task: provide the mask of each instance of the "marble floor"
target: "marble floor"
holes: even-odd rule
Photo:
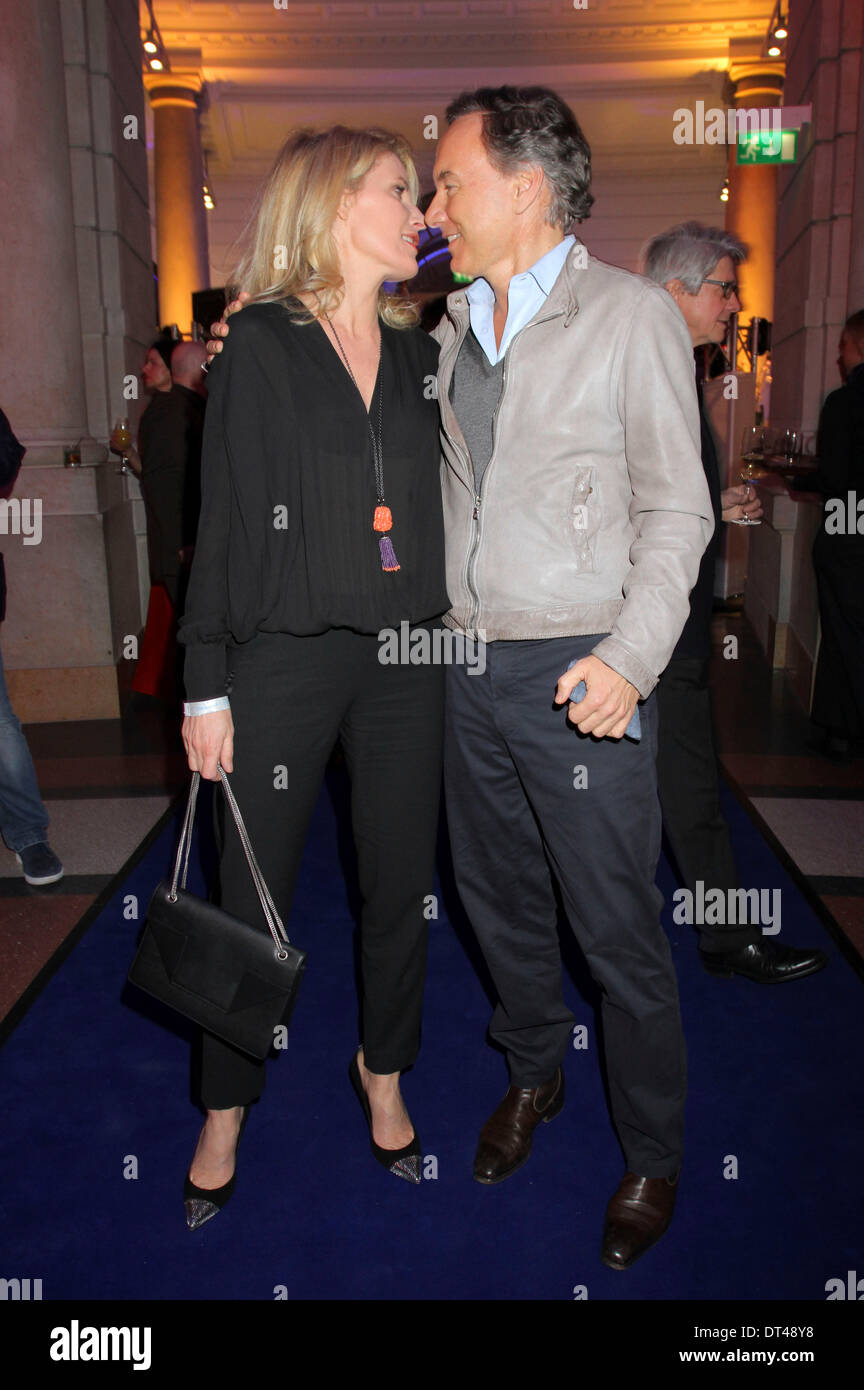
[[[179,738],[179,721],[150,708],[127,709],[123,720],[31,725],[25,728],[51,824],[48,838],[66,867],[62,881],[41,890],[25,885],[15,856],[0,845],[0,1040],[97,914],[114,878],[145,850],[172,803],[186,784],[185,760]],[[864,973],[864,759],[837,765],[807,750],[809,722],[783,673],[771,671],[743,615],[734,612],[715,615],[712,676],[718,749],[728,784],[748,809],[848,958]],[[722,637],[731,633],[738,637],[738,659],[723,660]]]

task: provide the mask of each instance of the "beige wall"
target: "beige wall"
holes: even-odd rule
[[[572,107],[591,145],[594,207],[579,231],[594,255],[635,270],[641,245],[653,235],[676,222],[693,218],[723,227],[726,209],[718,196],[725,177],[728,151],[726,145],[680,145],[673,142],[674,112],[702,100],[709,107],[727,107],[725,72],[708,70],[686,80],[596,81],[580,85],[561,69],[550,75],[543,67],[526,63],[517,75],[519,82],[551,84]],[[358,70],[354,91],[322,94],[313,89],[302,100],[286,85],[284,98],[276,103],[270,94],[212,88],[205,122],[205,141],[232,155],[210,154],[209,167],[218,207],[208,217],[211,284],[224,285],[236,255],[237,243],[281,139],[296,125],[379,123],[399,131],[412,143],[423,192],[431,190],[434,143],[423,138],[425,116],[434,113],[443,133],[447,101],[465,87],[500,80],[480,67],[454,70],[446,83],[438,73],[428,91],[423,91],[422,78],[432,81],[433,73],[417,74],[418,88],[404,101],[370,95],[367,74]]]

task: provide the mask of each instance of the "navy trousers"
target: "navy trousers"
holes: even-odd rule
[[[660,846],[661,824],[656,780],[657,712],[653,695],[641,704],[642,741],[599,739],[581,734],[553,701],[557,678],[575,658],[588,654],[599,638],[584,637],[487,643],[483,675],[456,665],[447,668],[445,711],[445,783],[448,820],[457,885],[492,976],[498,998],[489,1033],[506,1051],[513,1085],[533,1088],[549,1079],[566,1054],[575,1018],[563,1002],[554,874],[571,928],[602,993],[602,1031],[613,1120],[630,1170],[644,1177],[670,1176],[681,1164],[686,1063],[675,975],[669,945],[658,918],[662,900],[654,881]]]

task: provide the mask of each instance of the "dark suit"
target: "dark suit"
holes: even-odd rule
[[[864,497],[864,363],[850,371],[846,385],[830,394],[823,405],[819,429],[819,485],[827,503],[822,528],[814,541],[813,558],[817,581],[822,635],[814,686],[812,722],[839,736],[851,739],[864,739],[864,535],[853,529],[857,521],[864,532],[864,516],[849,515],[848,493],[854,493],[853,505]],[[828,503],[831,498],[842,501],[847,529],[834,533]]]
[[[710,490],[716,528],[703,558],[697,582],[691,594],[689,617],[657,689],[659,718],[657,771],[664,832],[672,850],[683,885],[695,894],[699,879],[709,888],[734,889],[739,885],[728,829],[719,806],[719,781],[708,682],[715,563],[721,542],[721,486],[716,448],[699,389],[699,399],[703,465]],[[760,927],[699,927],[701,949],[715,953],[738,950],[761,939]]]
[[[142,462],[141,489],[147,516],[148,557],[151,583],[164,585],[177,612],[182,606],[185,573],[179,555],[181,548],[194,545],[200,508],[200,462],[206,400],[196,392],[175,383],[169,392],[157,392],[141,418],[139,429],[139,451]]]

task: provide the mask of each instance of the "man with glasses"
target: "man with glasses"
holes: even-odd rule
[[[658,686],[658,787],[665,831],[685,887],[695,896],[700,880],[705,894],[720,888],[727,903],[739,884],[728,828],[720,810],[718,768],[713,738],[709,677],[715,563],[722,543],[720,523],[761,518],[762,502],[745,484],[722,489],[717,453],[699,385],[702,462],[711,495],[716,528],[701,563],[698,579],[690,595],[690,614]],[[735,269],[746,257],[746,246],[729,232],[689,221],[653,237],[643,253],[645,275],[668,290],[682,314],[694,347],[725,340],[731,315],[741,309]],[[820,950],[794,948],[763,939],[760,924],[713,925],[699,924],[700,958],[706,971],[716,977],[742,976],[757,983],[789,982],[817,972],[828,962]]]

